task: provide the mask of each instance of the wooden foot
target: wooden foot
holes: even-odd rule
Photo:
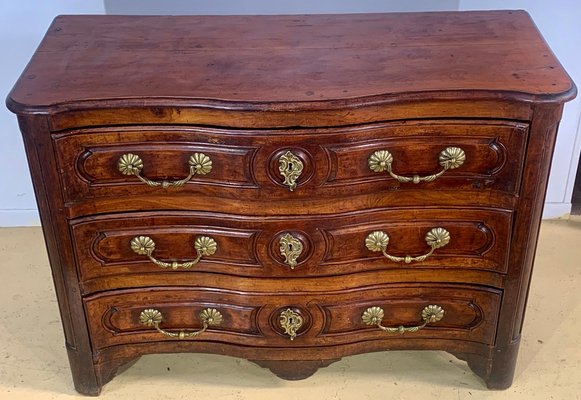
[[[492,357],[486,357],[472,354],[452,353],[456,357],[467,362],[471,370],[484,381],[488,389],[497,390],[503,390],[507,389],[512,385],[516,364],[519,343],[517,342],[503,348],[495,348]]]
[[[491,389],[503,390],[509,388],[512,384],[514,376],[520,340],[505,347],[495,349],[495,353],[490,361],[490,366],[487,378],[485,380],[488,388]]]
[[[65,343],[66,346],[75,390],[81,394],[89,396],[99,396],[103,385],[99,382],[98,374],[93,363],[91,352],[83,352],[70,347]]]
[[[75,389],[78,393],[89,396],[99,396],[104,385],[114,378],[117,374],[121,373],[131,367],[141,357],[136,357],[118,358],[113,360],[101,362],[96,364],[91,363],[77,364],[73,365],[73,361],[71,361],[71,370],[73,374],[73,378]]]
[[[274,360],[249,360],[264,368],[267,368],[277,376],[282,379],[289,380],[299,380],[308,378],[316,372],[320,368],[325,367],[335,362],[340,360],[340,358],[336,359],[330,359],[310,361],[296,361]]]

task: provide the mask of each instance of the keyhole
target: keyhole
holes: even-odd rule
[[[293,170],[293,164],[294,163],[290,162],[288,164],[288,170],[289,172]]]
[[[292,244],[288,244],[288,248],[290,252],[291,251],[293,250],[293,245]]]

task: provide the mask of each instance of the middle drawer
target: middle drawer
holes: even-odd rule
[[[118,214],[73,220],[71,224],[80,280],[96,290],[102,290],[123,287],[125,281],[141,285],[182,285],[196,282],[195,272],[266,278],[287,278],[343,275],[366,271],[389,270],[417,271],[431,269],[484,271],[500,273],[506,272],[512,219],[512,211],[484,209],[453,209],[393,210],[384,209],[328,216],[255,217],[197,212],[155,212]],[[99,287],[99,280],[107,280],[107,287]]]

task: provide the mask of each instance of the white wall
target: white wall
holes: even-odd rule
[[[0,8],[0,52],[6,56],[0,63],[0,94],[6,96],[41,39],[52,19],[59,14],[111,13],[118,14],[249,14],[371,12],[509,8],[513,9],[522,8],[529,11],[552,48],[576,82],[581,83],[581,61],[579,43],[581,36],[581,8],[577,0],[554,0],[550,2],[539,0],[420,0],[414,1],[392,0],[306,0],[286,1],[264,0],[225,0],[205,1],[171,0],[40,0],[36,1],[4,1]],[[0,107],[0,226],[22,226],[39,224],[36,206],[20,135],[15,116],[4,107]],[[545,216],[553,217],[568,213],[579,153],[581,149],[581,131],[577,134],[581,112],[581,100],[577,99],[566,106],[560,130],[549,186]]]
[[[460,10],[495,9],[523,9],[527,10],[535,22],[553,51],[581,90],[581,0],[575,0],[460,0]],[[574,100],[566,104],[558,135],[543,216],[545,218],[552,218],[567,215],[571,210],[571,199],[581,148],[581,95]]]
[[[435,11],[458,10],[459,0],[415,0],[411,1],[403,0],[256,0],[214,0],[210,1],[174,0],[104,0],[107,14],[163,14],[167,15],[180,14],[214,15],[223,14],[257,14],[261,15],[274,14],[305,14],[328,13],[366,13],[389,12],[422,11]]]
[[[103,0],[59,0],[13,1],[3,0],[0,6],[0,54],[4,55],[0,63],[0,97],[5,98],[30,58],[54,17],[59,14],[105,13]],[[0,226],[17,226],[40,225],[33,191],[22,142],[15,116],[5,108],[2,101],[0,107]]]

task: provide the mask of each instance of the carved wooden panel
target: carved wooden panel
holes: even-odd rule
[[[449,330],[449,337],[461,337],[465,340],[494,344],[494,331],[495,331],[501,296],[501,291],[488,288],[471,288],[467,290],[449,288],[441,289],[434,287],[382,288],[368,291],[360,297],[345,301],[319,305],[325,316],[325,323],[318,336],[324,338],[346,338],[356,337],[360,340],[387,337],[398,337],[399,334],[388,334],[373,326],[366,325],[362,320],[362,313],[370,307],[381,307],[384,313],[381,325],[389,327],[412,327],[422,324],[421,311],[428,305],[438,305],[445,311],[441,321],[428,325],[417,332],[403,334],[408,338],[422,338],[439,337],[439,330]]]
[[[477,136],[456,138],[449,126],[442,136],[435,134],[418,137],[413,136],[402,138],[384,138],[370,141],[350,143],[349,145],[331,146],[327,147],[331,164],[330,173],[326,185],[346,185],[391,181],[391,190],[406,188],[384,172],[375,173],[369,169],[368,159],[375,151],[388,150],[393,156],[392,166],[394,173],[408,177],[415,175],[425,176],[439,172],[443,168],[439,163],[439,153],[449,147],[459,147],[465,152],[466,158],[463,164],[456,169],[445,172],[436,185],[426,184],[431,188],[439,188],[443,181],[445,186],[461,186],[460,182],[468,177],[473,180],[472,187],[489,186],[493,184],[496,176],[504,170],[508,161],[507,147],[502,143],[509,138],[506,129],[500,129],[495,133],[502,135],[502,141],[497,137]],[[502,182],[502,189],[510,193],[514,190],[516,182]],[[512,165],[519,159],[510,161]],[[437,130],[437,124],[431,128]],[[474,131],[479,128],[471,127]]]
[[[256,242],[260,232],[257,228],[239,228],[230,224],[220,224],[216,218],[212,219],[199,214],[195,214],[186,219],[157,215],[136,217],[128,215],[123,218],[106,218],[73,224],[73,230],[81,280],[88,280],[128,274],[137,279],[150,280],[152,285],[156,285],[155,274],[169,274],[185,270],[181,269],[161,268],[153,263],[146,255],[136,253],[131,246],[131,239],[142,236],[149,237],[156,244],[152,254],[156,259],[169,262],[177,260],[184,261],[196,259],[195,239],[202,236],[210,237],[216,242],[217,248],[214,254],[201,257],[200,262],[187,270],[192,271],[198,270],[243,275],[245,270],[258,270],[263,269],[258,259]],[[178,277],[175,283],[181,282]]]
[[[251,166],[256,149],[251,147],[226,145],[211,139],[200,140],[199,135],[185,136],[176,136],[166,131],[116,131],[106,129],[98,134],[78,133],[56,139],[67,199],[74,200],[83,197],[96,197],[110,194],[127,195],[141,193],[154,193],[155,188],[148,187],[133,176],[122,175],[118,167],[118,160],[125,154],[134,154],[140,157],[143,163],[142,175],[156,181],[181,179],[187,176],[189,171],[188,158],[195,153],[202,153],[210,157],[212,163],[211,172],[195,175],[185,187],[168,189],[168,193],[173,195],[186,192],[198,192],[203,188],[211,192],[219,188],[237,187],[235,188],[256,187]]]
[[[140,323],[140,313],[147,309],[157,310],[163,315],[159,326],[171,332],[183,330],[190,331],[200,330],[203,326],[199,315],[201,311],[207,308],[217,309],[223,317],[219,325],[212,326],[203,335],[212,337],[216,335],[226,337],[234,335],[240,336],[242,341],[246,337],[257,337],[261,336],[256,319],[260,306],[251,305],[231,304],[210,293],[192,291],[187,293],[175,291],[166,293],[162,292],[149,293],[145,292],[108,293],[103,296],[98,296],[86,303],[88,313],[93,317],[90,322],[94,343],[97,348],[105,347],[130,341],[155,341],[171,339],[153,329]],[[176,293],[183,293],[180,299],[175,298]]]
[[[326,244],[326,252],[319,265],[319,270],[331,270],[337,273],[354,271],[353,264],[364,262],[368,264],[366,269],[382,267],[387,268],[398,268],[407,267],[417,269],[436,267],[453,268],[472,268],[504,272],[508,269],[506,257],[510,244],[510,230],[512,222],[512,213],[508,211],[440,209],[424,209],[422,210],[410,210],[405,214],[386,211],[374,211],[360,214],[347,223],[330,229],[320,228]],[[408,264],[394,262],[385,258],[381,252],[372,252],[365,245],[364,239],[373,232],[378,231],[385,232],[390,239],[385,251],[391,255],[403,257],[407,255],[416,256],[427,253],[430,249],[426,241],[426,235],[432,228],[445,228],[450,233],[450,243],[438,249],[423,261]]]

